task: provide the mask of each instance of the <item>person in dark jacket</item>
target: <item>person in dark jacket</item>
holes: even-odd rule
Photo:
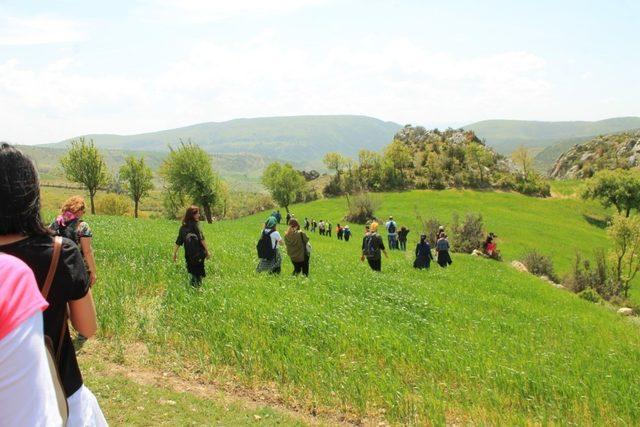
[[[365,227],[365,235],[363,239],[361,261],[367,260],[370,267],[373,271],[381,271],[381,264],[382,260],[381,253],[386,257],[388,257],[382,238],[377,232],[378,224],[379,223],[375,222],[370,225]]]
[[[426,234],[422,234],[420,237],[420,241],[417,245],[415,250],[415,254],[416,258],[414,262],[414,268],[422,269],[426,268],[426,269],[430,268],[430,264],[433,259],[433,257],[429,243],[428,243]]]
[[[450,247],[447,236],[444,232],[440,234],[440,237],[436,243],[437,259],[438,264],[442,267],[446,267],[452,264],[452,260],[449,253]]]
[[[351,236],[351,231],[349,227],[349,225],[345,225],[343,229],[343,237],[345,242],[348,242]]]
[[[406,251],[407,235],[409,234],[410,230],[404,226],[402,226],[398,232],[398,237],[399,249],[405,251]]]
[[[177,262],[177,253],[180,246],[185,245],[185,257],[187,271],[191,276],[191,285],[196,287],[201,286],[202,278],[206,276],[205,271],[204,260],[210,258],[210,254],[206,244],[205,239],[198,225],[200,214],[198,206],[191,205],[186,211],[175,244],[173,254],[173,261]],[[202,249],[204,257],[200,257],[192,260],[187,252],[187,244],[186,246],[187,236],[194,234]]]

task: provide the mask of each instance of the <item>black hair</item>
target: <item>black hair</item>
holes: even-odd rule
[[[0,143],[0,235],[19,234],[30,236],[37,235],[47,235],[51,232],[44,226],[40,214],[41,202],[38,175],[33,162],[18,149],[7,143]]]

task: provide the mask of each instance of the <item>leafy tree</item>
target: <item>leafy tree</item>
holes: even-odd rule
[[[347,167],[350,161],[351,160],[337,152],[330,152],[325,154],[323,161],[325,165],[328,169],[336,171],[336,175],[340,176],[342,173],[345,167]]]
[[[140,200],[148,195],[150,190],[153,189],[152,176],[152,172],[150,168],[145,165],[144,158],[137,159],[133,156],[128,156],[125,161],[125,164],[120,167],[120,177],[124,182],[124,186],[129,195],[134,202],[134,217],[138,218],[138,209]]]
[[[180,141],[180,146],[176,149],[170,148],[170,152],[160,168],[160,173],[168,183],[169,190],[175,194],[186,194],[197,204],[202,206],[208,222],[212,223],[212,207],[216,204],[219,193],[219,179],[212,166],[210,157],[199,145],[189,142]]]
[[[614,244],[613,251],[614,264],[613,268],[616,282],[615,294],[623,293],[625,298],[627,298],[630,284],[640,270],[640,216],[627,217],[620,215],[616,215],[607,231]]]
[[[89,193],[91,208],[91,213],[95,215],[94,198],[99,188],[105,186],[109,181],[109,174],[102,155],[95,146],[93,140],[87,142],[83,136],[77,140],[71,141],[71,146],[66,154],[60,160],[63,169],[66,177],[70,181],[82,184]]]
[[[391,166],[391,176],[392,180],[397,181],[396,177],[398,171],[400,176],[400,182],[394,182],[388,183],[394,185],[403,185],[405,177],[404,170],[412,166],[413,164],[413,156],[411,151],[408,146],[401,141],[394,138],[394,141],[385,149],[384,156]]]
[[[615,206],[618,213],[629,217],[631,210],[640,208],[640,174],[634,171],[617,169],[619,170],[604,170],[599,172],[591,179],[581,197],[587,199],[595,199],[600,201],[604,207]]]
[[[470,159],[473,167],[477,170],[479,181],[481,185],[485,183],[485,168],[488,169],[493,165],[494,157],[492,152],[486,149],[483,145],[476,143],[472,143],[468,145],[467,152]]]
[[[262,176],[262,182],[269,191],[272,197],[278,204],[286,209],[287,213],[289,212],[288,206],[294,202],[298,193],[306,186],[306,182],[303,176],[288,163],[284,164],[277,162],[273,162],[267,166]]]
[[[533,156],[530,150],[525,147],[521,145],[510,155],[512,159],[521,170],[525,181],[528,180],[530,173],[533,168]]]

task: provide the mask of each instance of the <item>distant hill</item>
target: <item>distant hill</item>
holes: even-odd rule
[[[594,175],[597,171],[605,169],[632,168],[640,166],[640,130],[599,136],[579,145],[573,146],[560,156],[550,172],[550,177],[562,179],[575,179],[588,178]]]
[[[502,154],[509,154],[521,145],[535,149],[541,149],[558,144],[570,145],[593,138],[598,135],[615,133],[640,128],[640,117],[620,117],[597,121],[569,121],[553,122],[509,120],[488,120],[475,123],[465,126],[464,129],[473,130],[479,138],[485,140],[487,144],[493,147]]]
[[[402,127],[398,124],[364,116],[336,115],[334,116],[302,116],[237,119],[224,122],[214,122],[198,124],[181,128],[134,135],[93,134],[84,136],[94,140],[97,146],[102,149],[158,151],[167,151],[169,145],[175,146],[180,139],[189,139],[211,153],[250,153],[267,157],[288,160],[319,160],[326,152],[337,151],[349,156],[355,156],[361,148],[379,150],[391,141],[395,133]],[[62,147],[68,145],[70,139],[47,146]]]

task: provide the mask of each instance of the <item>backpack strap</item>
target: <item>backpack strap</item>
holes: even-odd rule
[[[54,239],[53,253],[51,261],[44,285],[41,291],[41,293],[45,300],[47,299],[57,267],[60,255],[62,244],[62,237],[57,235]]]
[[[57,235],[54,239],[53,253],[51,262],[49,268],[41,294],[46,300],[48,296],[59,261],[62,245],[62,237]],[[62,346],[68,325],[67,321],[69,316],[68,308],[65,308],[62,325],[57,348],[54,355],[56,361],[59,361],[61,353]]]

